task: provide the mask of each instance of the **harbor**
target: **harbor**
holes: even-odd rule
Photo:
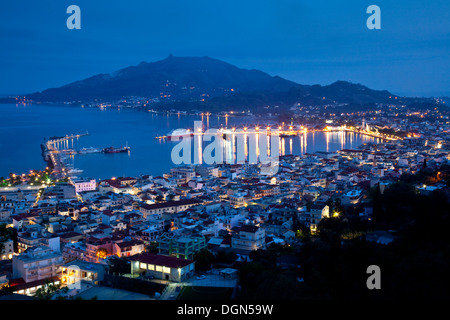
[[[228,135],[246,134],[245,135],[257,134],[255,135],[264,134],[268,136],[276,135],[282,137],[290,137],[297,136],[302,134],[320,132],[346,132],[357,133],[379,139],[390,141],[401,140],[401,137],[392,135],[384,134],[377,131],[373,131],[362,128],[356,127],[338,126],[340,127],[326,127],[322,129],[311,129],[301,126],[295,126],[291,125],[285,129],[284,126],[280,126],[273,128],[269,126],[262,128],[258,126],[252,127],[248,127],[246,126],[238,128],[234,127],[230,128],[222,128],[215,130],[208,130],[204,131],[200,127],[196,130],[188,129],[177,129],[172,131],[165,135],[159,135],[154,138],[160,140],[176,141],[180,138],[207,135],[217,135],[225,138]]]
[[[78,154],[80,155],[87,154],[106,153],[104,154],[130,152],[130,148],[128,144],[124,147],[112,147],[101,148],[87,147],[76,150],[74,148],[74,140],[90,134],[87,132],[84,134],[77,134],[67,135],[63,137],[53,137],[51,138],[41,145],[42,155],[44,159],[52,170],[51,174],[55,179],[76,178],[76,175],[85,172],[81,169],[75,168],[74,163],[74,156]]]
[[[154,175],[162,175],[172,167],[171,152],[174,143],[167,139],[163,140],[154,139],[158,134],[165,135],[174,128],[194,128],[195,121],[201,121],[201,117],[195,116],[178,117],[174,115],[165,116],[138,112],[134,110],[114,110],[102,111],[92,108],[83,108],[79,109],[67,106],[58,107],[42,105],[32,108],[19,107],[26,117],[22,117],[17,126],[1,128],[3,135],[2,143],[8,150],[8,157],[0,160],[3,170],[0,175],[7,178],[10,173],[21,174],[42,166],[43,155],[40,146],[56,138],[62,138],[71,133],[90,133],[78,138],[64,142],[55,143],[55,148],[69,160],[75,159],[75,167],[85,170],[78,176],[106,179],[111,177],[139,175],[147,172]],[[336,125],[327,132],[320,132],[313,130],[313,126],[308,123],[301,123],[293,121],[295,125],[290,133],[288,122],[283,133],[291,134],[285,139],[286,153],[297,155],[314,152],[318,150],[333,151],[340,149],[352,149],[364,143],[377,142],[377,138],[373,138],[366,135],[335,132]],[[282,124],[256,119],[228,118],[228,124],[225,118],[210,117],[209,122],[205,117],[203,131],[209,128],[221,128],[238,131],[247,128],[247,133],[255,131],[255,127],[259,127],[260,132],[270,126],[273,132]],[[60,125],[54,130],[47,122],[41,122],[24,131],[17,129],[27,125],[26,119],[38,116]],[[126,146],[127,141],[132,150],[128,152],[118,153],[102,153],[103,148],[112,146],[117,147]],[[7,123],[12,123],[17,107],[13,105],[4,105],[4,114]],[[110,130],[121,126],[122,131]],[[8,139],[6,135],[13,135],[15,139]],[[61,110],[61,113],[55,114],[55,110]],[[306,134],[299,133],[306,128]],[[22,148],[15,148],[19,142]]]
[[[74,154],[73,144],[75,139],[79,139],[80,137],[88,135],[88,133],[83,134],[77,134],[67,135],[64,137],[54,137],[49,139],[45,143],[41,144],[42,154],[49,167],[52,168],[52,175],[54,178],[61,179],[70,176],[75,168],[68,168],[66,163],[64,160],[69,156]],[[68,148],[70,144],[73,148]]]

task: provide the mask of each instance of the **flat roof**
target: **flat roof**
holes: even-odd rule
[[[174,207],[185,205],[190,205],[199,204],[202,202],[197,200],[191,199],[182,199],[184,200],[174,201],[170,201],[161,203],[151,204],[152,205],[144,204],[140,206],[146,210],[150,210],[163,208]]]
[[[142,254],[137,254],[129,258],[130,261],[138,261],[144,263],[151,264],[173,268],[181,268],[191,264],[195,262],[194,260],[183,259],[174,257],[155,254],[145,253],[140,253]]]
[[[88,262],[80,260],[74,260],[63,265],[62,267],[64,267],[68,268],[74,266],[76,266],[80,268],[81,270],[86,271],[104,271],[106,266],[98,263]]]

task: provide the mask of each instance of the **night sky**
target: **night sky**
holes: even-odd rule
[[[208,56],[228,62],[242,68],[257,69],[304,84],[329,84],[338,80],[345,80],[366,85],[374,89],[386,89],[396,94],[412,96],[450,95],[449,69],[450,63],[450,1],[426,0],[347,0],[337,1],[315,0],[131,0],[124,1],[99,0],[1,0],[0,5],[0,94],[28,93],[59,86],[100,73],[108,73],[127,66],[164,59],[170,54],[177,56]],[[67,15],[66,10],[69,5],[78,5],[81,9],[81,30],[69,30],[66,26]],[[370,30],[366,27],[367,7],[374,4],[381,8],[381,30]]]

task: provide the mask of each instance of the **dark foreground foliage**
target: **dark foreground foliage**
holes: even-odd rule
[[[322,220],[319,226],[319,234],[303,244],[298,251],[286,252],[279,248],[271,248],[265,251],[258,251],[253,254],[253,262],[241,266],[240,271],[242,289],[240,298],[253,299],[265,298],[279,300],[308,299],[450,299],[450,232],[450,205],[448,195],[445,190],[438,190],[426,195],[419,195],[412,185],[435,174],[425,174],[421,172],[419,176],[409,177],[387,188],[383,194],[376,190],[373,197],[374,213],[369,225],[355,224],[349,215]],[[371,230],[395,230],[395,240],[388,244],[381,244],[367,240],[365,234]],[[369,276],[366,269],[371,265],[378,265],[381,270],[381,290],[368,290],[366,283]],[[276,262],[278,257],[286,254],[296,257],[301,267],[281,268]],[[354,237],[345,236],[349,234],[358,235]]]

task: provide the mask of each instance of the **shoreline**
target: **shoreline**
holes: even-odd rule
[[[311,130],[307,132],[334,132],[334,130],[326,130],[308,129]],[[197,117],[201,117],[201,113],[199,116],[197,113],[192,114],[186,114],[180,113],[180,115]],[[49,161],[48,157],[47,160],[43,154],[42,154],[44,150],[42,150],[42,145],[41,147],[41,159],[44,158],[44,163],[45,161],[48,165],[49,164],[48,159]],[[354,133],[359,134],[362,136],[371,136],[369,135],[362,132],[353,131]],[[39,104],[33,104],[31,105],[38,106],[55,106],[57,105]],[[161,114],[166,114],[172,116],[170,117],[178,115],[178,113],[158,113]],[[237,119],[242,117],[240,116],[230,115],[229,117],[232,118]],[[263,121],[253,119],[253,125],[259,121],[260,123]],[[7,169],[8,172],[4,173],[7,177],[10,171],[11,173],[11,169]],[[145,110],[133,108],[128,109],[133,110],[143,111]],[[372,136],[374,138],[382,139],[382,137],[378,136]],[[34,169],[40,166],[35,165],[37,166],[30,167],[30,169]],[[112,175],[113,176],[118,175],[117,172],[116,173],[112,173],[108,176]],[[102,175],[96,176],[98,175],[89,174],[96,177],[100,177],[104,175]],[[22,171],[27,172],[28,170],[26,169],[24,170],[19,170]],[[214,117],[213,115],[209,115],[209,117]],[[293,152],[294,156],[297,152]],[[14,106],[14,103],[9,105]],[[62,105],[65,106],[72,106],[70,105]],[[150,138],[153,140],[154,136]],[[299,146],[295,146],[294,149],[298,147]],[[170,167],[174,167],[177,165],[174,165]],[[205,118],[208,115],[204,115]],[[343,149],[341,148],[340,148],[336,150]],[[153,173],[154,174],[158,175],[159,174]],[[221,118],[223,119],[223,115]],[[345,146],[342,148],[346,148]],[[322,147],[318,147],[319,149]],[[313,152],[312,150],[309,152]],[[124,173],[126,176],[125,172]]]

